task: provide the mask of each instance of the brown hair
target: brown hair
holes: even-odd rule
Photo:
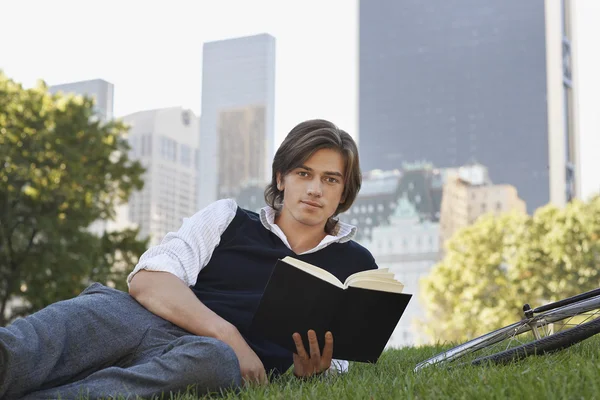
[[[272,166],[272,181],[266,188],[264,194],[266,203],[279,213],[283,200],[283,192],[277,189],[277,175],[285,176],[294,169],[299,167],[317,151],[323,149],[331,149],[339,151],[345,162],[343,203],[339,204],[333,216],[328,219],[325,230],[328,234],[332,234],[337,222],[336,216],[350,208],[360,190],[362,179],[359,163],[358,149],[355,142],[349,134],[328,121],[320,119],[316,119],[303,122],[295,126],[288,134],[275,154]]]

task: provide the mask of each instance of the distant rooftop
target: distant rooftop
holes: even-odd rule
[[[376,170],[367,175],[363,180],[359,196],[373,196],[385,194],[391,194],[395,193],[400,182],[401,174],[398,170],[385,172]]]

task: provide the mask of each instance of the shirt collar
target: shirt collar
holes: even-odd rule
[[[357,227],[340,221],[338,221],[334,230],[333,235],[328,235],[328,242],[334,242],[343,243],[352,240],[356,234]],[[260,220],[265,228],[275,233],[282,232],[280,228],[275,223],[276,210],[269,206],[266,206],[260,210]]]

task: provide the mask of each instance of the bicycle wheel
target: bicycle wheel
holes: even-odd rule
[[[596,319],[572,328],[523,345],[519,346],[488,356],[478,358],[472,361],[472,365],[478,365],[486,362],[490,362],[498,364],[505,363],[524,358],[531,355],[544,354],[560,350],[580,342],[600,332],[600,317]]]
[[[544,312],[481,336],[436,355],[420,363],[415,367],[415,371],[431,365],[481,364],[486,362],[503,363],[523,358],[534,354],[545,353],[561,349],[586,339],[600,331],[600,295],[589,299]]]

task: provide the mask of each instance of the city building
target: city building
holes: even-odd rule
[[[92,80],[87,80],[54,85],[50,86],[49,89],[50,93],[54,94],[60,92],[67,94],[73,94],[92,97],[95,101],[95,111],[101,121],[108,121],[113,119],[114,89],[114,85],[113,84],[102,79],[96,79]]]
[[[257,182],[255,183],[251,183],[241,188],[241,189],[234,198],[239,207],[255,212],[259,213],[262,208],[266,206],[264,194],[265,189],[267,185],[267,182],[261,183]]]
[[[457,231],[474,223],[481,215],[489,213],[497,214],[512,212],[527,213],[526,204],[519,196],[515,187],[511,185],[494,185],[490,180],[487,169],[483,166],[477,164],[447,171],[447,175],[443,189],[440,217],[440,241],[442,245]]]
[[[407,161],[426,160],[441,168],[463,165],[476,161],[486,165],[497,183],[514,185],[527,204],[529,213],[548,202],[561,206],[579,194],[579,144],[576,97],[577,77],[572,72],[576,61],[572,0],[429,0],[379,1],[359,0],[359,143],[363,170],[394,170]]]
[[[92,97],[96,103],[94,107],[97,118],[104,123],[113,119],[114,89],[114,85],[102,79],[95,79],[89,80],[53,85],[48,88],[49,92],[53,94],[60,93],[67,95],[71,94]],[[118,204],[115,209],[116,217],[112,220],[98,220],[92,223],[89,227],[89,231],[101,236],[105,232],[118,231],[127,228],[134,227],[128,219],[128,205],[126,204]]]
[[[180,227],[184,218],[190,217],[196,213],[196,196],[197,172],[199,155],[198,146],[199,119],[191,111],[178,107],[137,112],[123,117],[123,121],[131,126],[128,139],[131,147],[130,154],[131,159],[139,160],[146,170],[143,176],[144,186],[141,191],[133,193],[129,201],[129,219],[140,227],[140,238],[150,237],[150,246],[158,244],[168,232],[177,231]]]
[[[350,209],[340,215],[340,220],[349,223],[358,227],[356,236],[356,240],[370,239],[374,228],[378,226],[390,224],[390,219],[400,198],[405,197],[416,207],[416,211],[422,220],[438,221],[442,192],[442,175],[441,171],[426,163],[416,163],[414,164],[405,164],[402,170],[395,170],[387,171],[375,170],[364,173],[361,189]]]
[[[410,346],[428,343],[429,339],[419,328],[419,320],[424,314],[424,308],[420,300],[420,279],[430,273],[431,269],[439,259],[439,223],[422,219],[415,206],[404,193],[396,202],[389,220],[389,224],[377,226],[372,229],[371,239],[359,241],[370,250],[378,264],[379,268],[387,268],[395,274],[396,279],[405,285],[403,292],[413,294],[411,300],[392,335],[386,347],[395,347]]]
[[[198,209],[202,208],[219,198],[234,197],[246,186],[252,183],[270,180],[270,165],[274,152],[275,38],[267,34],[204,43],[203,50],[202,95],[200,142],[200,165],[198,177]]]

